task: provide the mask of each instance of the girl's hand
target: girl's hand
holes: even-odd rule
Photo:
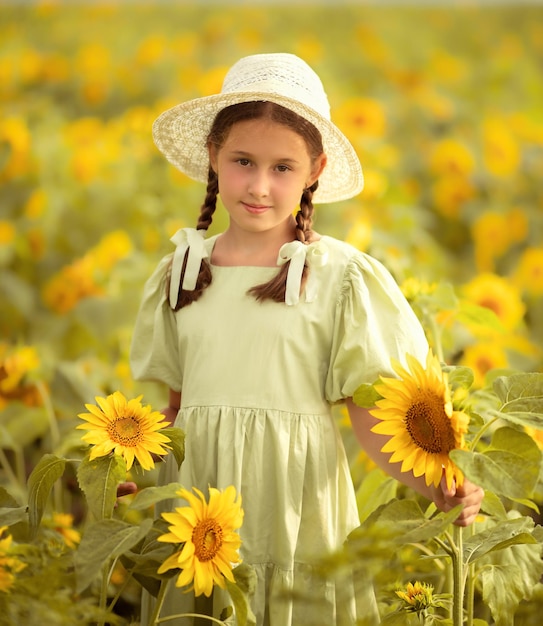
[[[458,526],[468,526],[474,522],[479,512],[484,496],[484,490],[465,478],[462,487],[457,487],[454,482],[449,490],[447,487],[444,475],[439,486],[436,488],[432,486],[431,491],[433,500],[440,511],[447,512],[462,503],[464,507],[454,524]]]
[[[122,482],[117,487],[117,498],[135,493],[136,493],[137,489],[136,483],[132,482]]]

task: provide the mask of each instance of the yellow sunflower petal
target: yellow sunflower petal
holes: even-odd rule
[[[213,580],[212,573],[208,571],[207,565],[196,559],[194,563],[194,578],[193,583],[196,596],[203,594],[207,597],[210,597],[213,586]]]
[[[193,581],[193,572],[188,569],[182,569],[176,581],[175,586],[181,588],[190,585]]]
[[[200,516],[190,507],[184,507],[182,508],[177,508],[176,511],[180,518],[181,518],[178,523],[182,524],[184,520],[188,526],[192,529],[196,524]]]
[[[158,574],[161,574],[171,569],[175,569],[179,568],[178,559],[178,553],[175,553],[166,559],[160,566],[157,571]]]

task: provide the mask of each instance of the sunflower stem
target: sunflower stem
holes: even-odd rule
[[[100,619],[99,626],[105,626],[106,623],[105,614],[107,602],[107,593],[109,578],[109,564],[106,560],[106,562],[102,568],[102,576],[99,605],[101,617]]]
[[[463,556],[463,536],[461,527],[454,526],[454,544],[455,548],[452,557],[453,581],[453,626],[462,626],[463,622],[464,606],[464,586],[465,582]]]
[[[481,427],[472,441],[470,447],[473,450],[475,450],[477,444],[482,437],[486,431],[490,429],[494,423],[498,421],[498,418],[493,418],[487,422]]]
[[[411,545],[427,556],[434,557],[435,553],[429,548],[420,543],[411,543]],[[445,568],[444,564],[438,560],[435,561],[436,566],[442,570],[446,569]],[[436,538],[436,542],[446,549],[448,551],[448,547],[446,548],[444,543]]]
[[[475,567],[473,563],[468,563],[466,571],[466,580],[465,603],[467,615],[467,620],[466,622],[467,626],[473,626],[474,614],[475,581]],[[466,529],[469,537],[473,536],[473,524]]]
[[[454,551],[454,548],[451,543],[449,544],[438,537],[434,537],[434,541],[451,557]]]
[[[125,589],[126,589],[131,579],[136,568],[135,564],[131,569],[127,571],[127,574],[123,582],[119,587],[117,591],[111,601],[108,607],[108,611],[112,612],[115,605]]]
[[[109,581],[111,581],[112,576],[117,564],[118,559],[116,558],[111,560],[109,568],[107,572],[107,581],[109,587]],[[115,595],[115,597],[108,607],[108,611],[111,611],[122,591],[126,585],[126,580],[121,586],[119,593]],[[106,606],[107,604],[107,592],[106,594]]]
[[[467,626],[473,626],[474,622],[474,609],[475,587],[474,565],[470,564],[468,567],[468,573],[466,587],[466,598]]]
[[[38,390],[45,410],[48,421],[51,440],[51,448],[54,452],[58,448],[61,438],[60,432],[54,408],[51,399],[50,394],[46,386],[42,381],[38,381],[36,384]],[[60,481],[55,481],[53,488],[53,492],[54,506],[56,511],[63,511],[62,485]]]
[[[154,626],[164,620],[159,620],[159,615],[163,605],[169,583],[171,579],[170,578],[166,579],[162,579],[157,597],[154,608],[153,613],[149,622],[149,626]]]

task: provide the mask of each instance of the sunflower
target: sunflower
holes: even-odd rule
[[[513,331],[522,326],[524,317],[526,313],[526,306],[523,300],[520,290],[510,279],[491,272],[484,272],[476,276],[461,287],[462,296],[469,302],[492,310],[496,315],[505,329]]]
[[[129,400],[125,398],[121,392],[116,391],[105,398],[96,397],[97,406],[89,404],[84,405],[91,412],[79,414],[80,418],[88,421],[76,428],[90,431],[81,437],[88,443],[93,444],[90,454],[90,460],[113,453],[123,456],[126,462],[127,470],[131,468],[135,458],[144,470],[148,470],[154,467],[153,453],[160,455],[168,453],[170,438],[156,431],[169,426],[163,414],[157,411],[153,411],[149,405],[143,406],[140,402],[142,396]]]
[[[426,370],[412,355],[407,355],[407,362],[411,371],[405,370],[397,360],[392,361],[394,371],[399,375],[400,379],[381,377],[381,382],[374,386],[383,398],[376,402],[376,408],[370,413],[381,421],[372,428],[373,432],[391,436],[382,448],[382,452],[391,453],[390,462],[402,462],[401,472],[413,471],[416,477],[424,474],[426,484],[438,486],[444,470],[449,488],[454,479],[459,486],[463,483],[463,475],[449,457],[449,452],[454,449],[464,447],[464,434],[468,430],[469,416],[463,412],[453,410],[447,373],[442,371],[439,361],[430,350],[427,357]]]
[[[398,597],[404,601],[406,610],[417,612],[423,611],[433,606],[433,585],[428,584],[417,581],[414,584],[408,583],[405,589],[397,590],[396,593]]]
[[[0,592],[8,593],[15,583],[15,575],[25,568],[27,565],[14,556],[10,556],[12,540],[11,535],[7,534],[3,536],[8,527],[6,526],[0,526]]]
[[[177,492],[179,497],[188,501],[191,506],[176,508],[175,512],[163,513],[162,517],[170,524],[168,534],[161,535],[158,540],[182,545],[181,549],[165,560],[158,570],[159,575],[170,569],[181,569],[176,582],[177,587],[191,586],[188,590],[194,589],[195,596],[203,594],[209,597],[215,584],[224,589],[226,584],[226,579],[233,582],[232,565],[241,562],[237,551],[242,543],[236,531],[242,524],[244,514],[241,505],[241,495],[236,500],[236,491],[232,485],[222,491],[209,487],[209,503],[198,489],[194,488],[196,495],[183,488]]]
[[[497,338],[492,341],[481,341],[465,347],[461,358],[459,364],[468,367],[472,370],[474,377],[474,382],[473,386],[476,388],[483,388],[486,384],[486,376],[488,372],[497,369],[507,369],[510,365],[506,344]]]

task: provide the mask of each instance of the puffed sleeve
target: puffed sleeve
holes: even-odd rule
[[[391,356],[406,364],[405,355],[409,353],[424,362],[428,351],[428,344],[421,324],[390,273],[380,262],[369,256],[361,253],[355,255],[347,264],[336,305],[330,365],[326,381],[325,391],[328,401],[335,402],[352,395],[362,383],[373,383],[380,375],[396,376],[391,368]]]
[[[162,259],[155,271],[147,281],[144,288],[142,299],[136,320],[130,351],[130,361],[133,377],[138,380],[149,380],[162,382],[175,391],[181,391],[182,379],[181,367],[178,349],[177,330],[175,318],[175,314],[169,305],[165,285],[166,277],[172,254]]]

